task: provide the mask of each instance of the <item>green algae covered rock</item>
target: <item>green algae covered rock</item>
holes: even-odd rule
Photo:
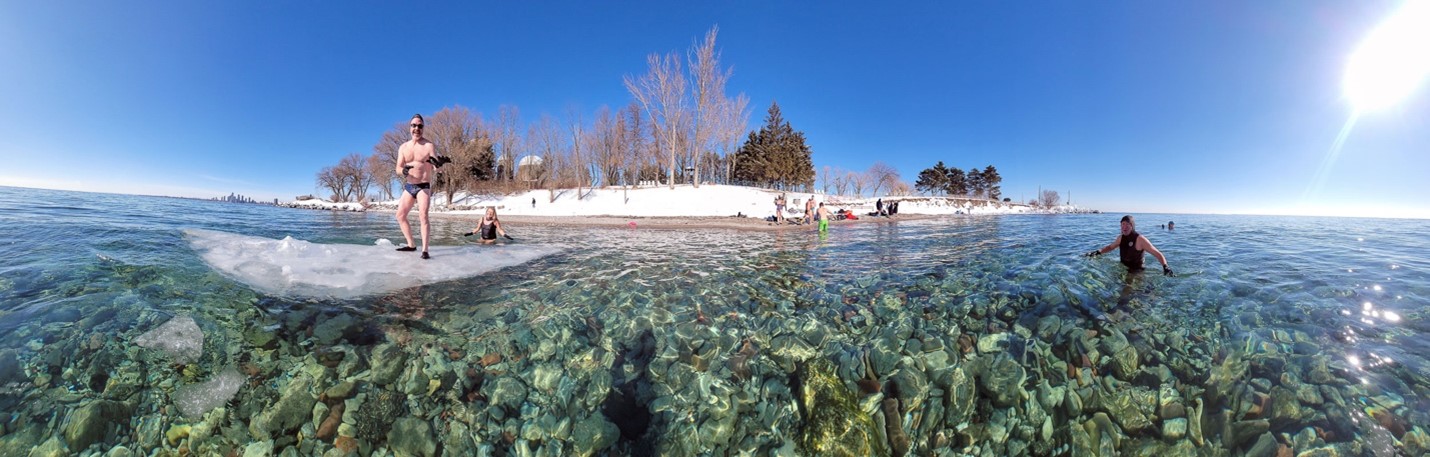
[[[817,358],[798,367],[796,374],[802,385],[798,394],[803,425],[798,434],[797,443],[801,452],[806,455],[837,456],[888,456],[883,439],[872,417],[860,410],[856,395],[837,377],[834,365],[826,359]]]

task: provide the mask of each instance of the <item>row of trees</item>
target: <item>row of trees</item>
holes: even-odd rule
[[[933,195],[964,196],[997,200],[1001,198],[1001,177],[993,165],[989,165],[983,169],[971,168],[966,172],[960,169],[946,167],[943,162],[939,161],[932,167],[921,171],[915,184],[915,190]]]

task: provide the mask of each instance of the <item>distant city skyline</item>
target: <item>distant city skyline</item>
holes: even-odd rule
[[[369,154],[383,132],[410,116],[460,104],[494,120],[499,105],[517,106],[527,124],[543,115],[591,114],[604,105],[618,110],[632,99],[620,80],[645,73],[647,54],[683,53],[715,25],[722,64],[734,70],[726,91],[750,96],[749,130],[757,129],[770,103],[778,102],[787,121],[806,135],[816,165],[861,171],[882,160],[910,184],[937,161],[963,169],[994,165],[1003,177],[1002,195],[1024,203],[1049,188],[1085,207],[1114,212],[1288,214],[1430,218],[1430,159],[1430,95],[1422,79],[1428,56],[1414,46],[1419,35],[1376,34],[1399,18],[1407,30],[1430,30],[1425,1],[1372,0],[1361,2],[1211,2],[1192,4],[1121,1],[1098,3],[738,4],[592,3],[588,2],[386,5],[200,3],[173,1],[126,3],[36,2],[0,4],[0,82],[6,101],[0,108],[0,154],[9,164],[0,185],[203,198],[238,192],[262,201],[320,194],[315,174],[350,153]],[[1354,59],[1358,49],[1379,35],[1406,47]],[[1400,66],[1364,65],[1359,77],[1347,65],[1377,58]],[[1393,86],[1404,88],[1391,96],[1366,90]]]

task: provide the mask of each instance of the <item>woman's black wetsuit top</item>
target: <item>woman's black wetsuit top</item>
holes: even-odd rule
[[[1131,271],[1139,271],[1143,269],[1144,251],[1136,248],[1136,243],[1140,235],[1136,231],[1132,231],[1123,236],[1119,247],[1120,261]]]
[[[483,220],[480,226],[480,238],[484,240],[494,240],[497,238],[496,225],[494,221]]]

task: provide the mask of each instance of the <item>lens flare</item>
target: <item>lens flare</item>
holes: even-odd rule
[[[1357,112],[1367,112],[1385,108],[1405,98],[1414,92],[1430,71],[1430,53],[1426,53],[1426,44],[1430,42],[1430,1],[1421,0],[1408,2],[1398,11],[1370,33],[1349,58],[1343,81],[1343,91]]]

